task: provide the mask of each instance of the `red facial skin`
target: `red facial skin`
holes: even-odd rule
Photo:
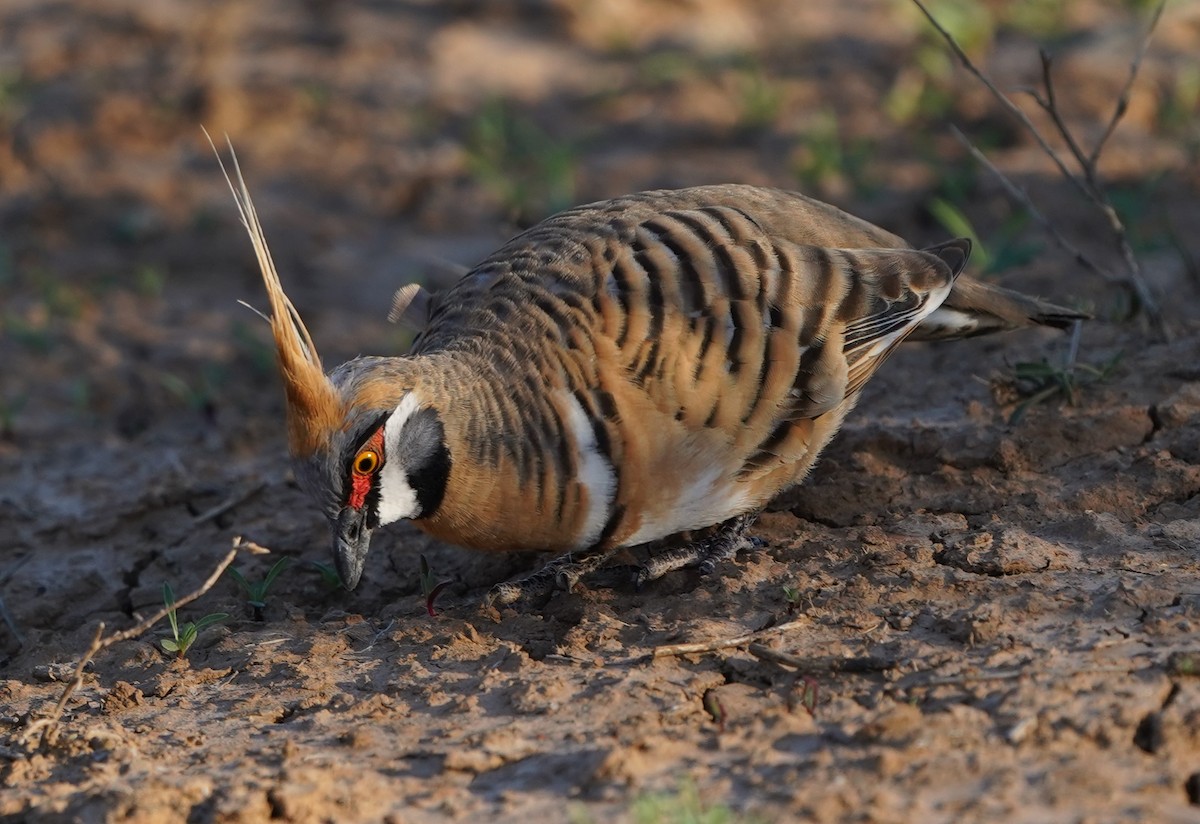
[[[351,488],[347,503],[349,507],[355,510],[360,510],[364,505],[366,497],[370,490],[374,481],[375,474],[383,462],[383,430],[381,426],[364,445],[360,451],[374,451],[379,459],[371,472],[365,473],[359,472],[356,465],[358,461],[357,456],[351,474]]]

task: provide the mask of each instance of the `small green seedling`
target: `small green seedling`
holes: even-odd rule
[[[308,565],[320,575],[323,586],[328,590],[333,590],[342,587],[343,583],[339,573],[333,565],[327,563],[312,561]]]
[[[744,69],[739,78],[738,89],[740,93],[739,107],[740,111],[739,123],[744,130],[758,130],[770,127],[776,119],[782,108],[783,96],[778,84],[774,83],[760,65],[749,65]]]
[[[247,598],[247,603],[254,609],[254,620],[263,621],[263,611],[266,606],[266,599],[270,588],[278,576],[289,564],[291,559],[285,556],[280,558],[275,562],[262,580],[252,583],[236,568],[230,568],[229,573],[245,594]]]
[[[940,197],[933,197],[927,205],[928,211],[941,226],[957,237],[968,237],[972,243],[972,256],[981,268],[986,270],[990,267],[991,256],[987,247],[982,241],[970,218],[959,208],[948,200]]]
[[[632,806],[632,820],[637,824],[734,824],[738,822],[749,822],[757,820],[740,815],[723,803],[706,803],[701,797],[693,781],[689,779],[682,782],[676,791],[670,793],[644,795],[636,799]]]
[[[531,224],[546,215],[563,209],[574,200],[576,161],[574,148],[545,131],[532,119],[502,101],[496,100],[484,106],[472,123],[466,143],[466,163],[474,178],[495,194],[518,223]]]
[[[984,242],[967,215],[949,199],[934,196],[926,205],[931,216],[953,236],[969,238],[972,242],[972,259],[984,274],[991,274],[1027,264],[1037,256],[1041,248],[1040,244],[1025,242],[1020,238],[1028,219],[1021,214],[1007,221]],[[961,194],[954,197],[965,199],[967,195]]]
[[[793,164],[793,172],[806,189],[827,193],[831,196],[853,192],[865,197],[874,188],[869,169],[871,160],[876,155],[875,146],[868,140],[844,136],[837,115],[829,110],[815,114],[798,147]]]
[[[436,599],[440,594],[452,581],[444,580],[435,583],[436,577],[432,571],[426,557],[422,554],[419,558],[420,581],[422,593],[425,597],[427,613],[431,617],[436,617],[437,613],[435,606]]]
[[[815,710],[818,700],[818,682],[810,676],[804,676],[799,679],[800,688],[798,705],[804,708],[811,716],[815,716]]]
[[[704,694],[702,703],[705,710],[710,716],[718,728],[718,733],[722,735],[725,731],[725,726],[727,718],[727,713],[719,698],[714,690],[708,690]]]
[[[1119,353],[1112,358],[1098,365],[1078,363],[1062,366],[1051,364],[1046,361],[1017,363],[1014,368],[1018,388],[1025,397],[1015,408],[1008,423],[1013,424],[1018,423],[1031,406],[1058,398],[1064,399],[1072,406],[1077,405],[1079,392],[1082,387],[1107,380],[1114,372],[1124,354]]]
[[[785,600],[787,604],[787,610],[789,614],[794,614],[799,605],[801,597],[800,588],[787,585],[783,585],[782,589]]]
[[[1200,654],[1196,650],[1172,652],[1168,657],[1166,668],[1169,675],[1195,678],[1200,676]]]
[[[175,596],[169,583],[164,582],[163,589],[163,601],[168,610],[167,616],[171,627],[173,637],[160,639],[161,646],[169,652],[175,652],[178,658],[184,658],[202,630],[230,617],[225,613],[214,613],[206,615],[194,622],[188,622],[181,627],[178,622],[175,606]]]

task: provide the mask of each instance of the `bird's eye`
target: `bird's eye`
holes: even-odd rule
[[[375,471],[379,464],[379,456],[374,450],[364,450],[358,454],[353,463],[353,469],[356,474],[363,475],[368,475]]]

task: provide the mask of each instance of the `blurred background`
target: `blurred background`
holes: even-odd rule
[[[253,256],[201,126],[235,143],[283,278],[331,366],[358,352],[391,353],[405,348],[405,333],[383,321],[391,292],[411,280],[444,284],[450,263],[470,265],[521,228],[563,207],[641,189],[732,181],[799,189],[881,224],[919,244],[970,233],[979,243],[974,265],[989,278],[1089,307],[1105,320],[1128,316],[1131,299],[1059,253],[947,131],[953,122],[1059,221],[1062,231],[1117,275],[1122,265],[1099,215],[1059,178],[1039,148],[954,61],[935,32],[907,0],[758,0],[414,0],[410,2],[112,0],[86,3],[4,0],[0,7],[0,446],[10,458],[27,448],[54,449],[67,427],[118,445],[148,436],[209,438],[228,454],[262,452],[262,436],[281,444],[281,405],[264,324],[234,302],[264,303]],[[1200,227],[1200,3],[1174,0],[1159,25],[1121,125],[1106,147],[1100,166],[1137,251],[1180,329],[1196,314]],[[1103,132],[1154,4],[1142,0],[938,1],[930,8],[1004,90],[1035,86],[1040,80],[1039,45],[1054,53],[1060,105],[1086,148]],[[1031,98],[1017,95],[1025,110],[1049,129]]]

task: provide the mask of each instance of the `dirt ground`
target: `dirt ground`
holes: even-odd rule
[[[1200,127],[1200,4],[1171,2],[1101,165],[1175,335],[1163,343],[1130,313],[1127,291],[1076,265],[1015,210],[947,132],[955,122],[1040,201],[1068,237],[1115,274],[1122,263],[1099,218],[969,77],[950,68],[928,29],[902,1],[529,0],[381,3],[4,0],[0,15],[0,553],[0,816],[35,821],[677,821],[703,807],[714,821],[1011,822],[1200,821]],[[724,565],[715,577],[676,573],[641,591],[581,587],[538,608],[490,615],[478,607],[487,587],[544,559],[470,554],[399,527],[377,535],[362,586],[351,594],[329,586],[314,562],[329,562],[327,529],[289,474],[278,385],[264,324],[235,302],[263,303],[259,274],[201,126],[234,139],[282,274],[330,365],[355,354],[403,352],[406,334],[383,320],[392,289],[414,279],[437,286],[527,223],[561,206],[647,188],[733,181],[805,189],[924,244],[950,236],[943,202],[976,226],[999,282],[1090,309],[1078,361],[1106,369],[1068,404],[1054,397],[1011,420],[1029,385],[1014,378],[1017,363],[1064,362],[1070,336],[1040,331],[938,346],[909,345],[883,369],[807,484],[780,500],[756,530],[765,545]],[[993,3],[960,24],[974,54],[1008,90],[1038,82],[1037,43],[1053,49],[1064,111],[1088,147],[1102,132],[1141,34],[1147,4],[1075,0],[1067,4]],[[29,724],[50,711],[100,621],[120,630],[161,606],[164,581],[185,594],[207,577],[238,535],[292,559],[257,614],[228,575],[180,617],[229,612],[180,661],[159,646],[167,625],[101,653],[66,706],[54,746],[38,747]],[[427,616],[416,559],[422,552],[449,587]],[[236,566],[257,581],[275,557],[241,556]],[[712,651],[654,656],[656,649],[707,642]]]

